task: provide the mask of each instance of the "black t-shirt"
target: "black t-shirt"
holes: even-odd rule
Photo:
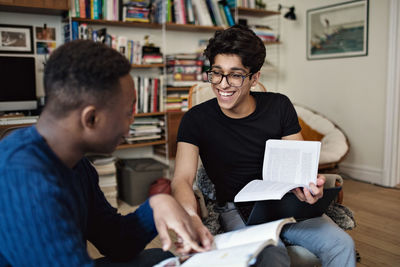
[[[235,195],[250,181],[256,179],[262,179],[262,169],[265,146],[265,142],[269,139],[280,139],[285,136],[297,133],[301,131],[295,109],[287,97],[278,93],[272,93],[250,92],[256,101],[256,110],[246,118],[234,119],[227,116],[222,112],[215,98],[195,106],[188,111],[182,119],[178,132],[177,141],[190,143],[198,147],[201,160],[208,175],[215,186],[217,199],[220,204],[229,201],[233,201]]]

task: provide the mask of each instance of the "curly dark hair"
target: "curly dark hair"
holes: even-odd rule
[[[213,37],[209,41],[208,45],[203,54],[209,59],[211,65],[213,65],[215,57],[219,54],[231,54],[238,55],[241,59],[243,66],[249,68],[251,73],[255,73],[260,70],[264,62],[266,54],[265,46],[260,38],[251,30],[247,27],[242,25],[236,25],[224,30],[216,31]]]
[[[65,44],[61,46],[53,52],[46,64],[44,72],[44,87],[47,99],[45,110],[50,110],[53,115],[57,117],[64,117],[71,111],[88,104],[93,104],[106,105],[109,99],[116,91],[120,89],[119,79],[129,73],[131,68],[130,64],[124,56],[115,50],[103,44],[87,40],[77,40]]]

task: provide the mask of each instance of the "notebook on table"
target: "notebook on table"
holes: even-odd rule
[[[269,200],[250,202],[242,202],[234,203],[239,213],[246,225],[253,225],[267,222],[289,217],[294,217],[298,221],[321,216],[336,197],[341,189],[341,187],[333,187],[335,188],[324,189],[323,197],[313,204],[308,204],[310,203],[300,201],[296,196],[296,195],[290,192],[284,195],[281,200]]]

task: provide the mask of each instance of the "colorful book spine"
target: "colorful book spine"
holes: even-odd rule
[[[212,20],[213,25],[217,26],[218,25],[216,21],[214,12],[212,6],[211,0],[205,0],[209,14],[210,14],[211,22]]]
[[[185,4],[186,9],[187,19],[187,23],[191,24],[195,24],[195,20],[194,13],[193,9],[192,2],[191,0],[186,0],[186,6]]]
[[[79,6],[80,14],[80,18],[86,18],[86,9],[85,0],[79,0]]]
[[[227,19],[229,26],[231,26],[235,25],[235,22],[229,7],[226,1],[220,1],[220,3],[222,3],[225,15]]]

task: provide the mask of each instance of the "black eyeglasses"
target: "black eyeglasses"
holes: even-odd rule
[[[226,75],[216,71],[211,70],[207,71],[206,70],[208,82],[212,83],[212,84],[216,85],[221,83],[224,77],[225,77],[228,84],[233,87],[239,87],[243,85],[244,80],[248,77],[252,75],[252,73],[247,73],[249,74],[244,75],[233,73],[226,74]]]

